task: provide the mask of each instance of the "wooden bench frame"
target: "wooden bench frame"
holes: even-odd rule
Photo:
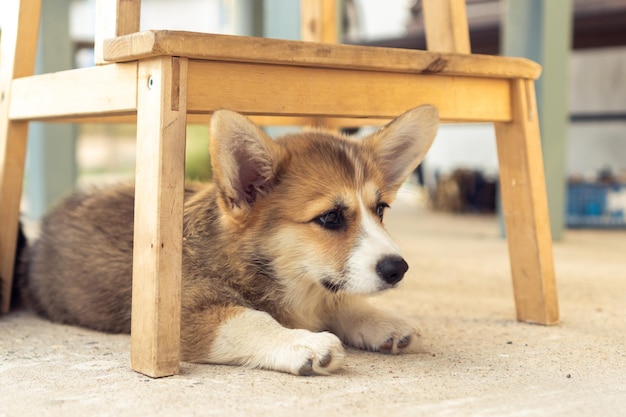
[[[29,121],[137,121],[137,149],[131,367],[153,377],[177,374],[179,367],[180,296],[185,133],[187,122],[204,122],[215,109],[228,108],[253,116],[287,118],[289,122],[302,122],[317,117],[347,123],[369,124],[394,117],[409,108],[426,103],[437,106],[443,122],[494,122],[496,132],[502,197],[518,320],[551,325],[559,321],[547,201],[534,87],[541,67],[525,59],[470,55],[464,4],[459,0],[424,0],[430,52],[167,31],[138,32],[139,0],[99,0],[96,51],[99,63],[107,65],[33,76],[41,0],[14,0],[16,7],[11,25],[3,31],[0,82],[0,273],[2,284],[1,312],[8,311]],[[316,10],[328,20],[329,1],[304,0],[309,10]]]

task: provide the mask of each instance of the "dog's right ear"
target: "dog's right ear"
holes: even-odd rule
[[[212,115],[210,130],[211,137],[210,144],[210,151],[214,182],[218,188],[223,208],[231,211],[233,217],[241,222],[249,212],[256,201],[270,190],[273,185],[285,151],[248,118],[235,112],[227,110],[219,110]]]
[[[424,158],[435,138],[439,122],[438,110],[433,105],[423,105],[407,111],[395,119],[377,132],[364,139],[363,143],[375,154],[386,184],[394,193]]]

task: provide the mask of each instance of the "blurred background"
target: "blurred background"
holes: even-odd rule
[[[553,234],[559,240],[567,227],[626,228],[626,0],[467,0],[472,52],[528,57],[544,65],[544,72],[537,85],[543,147]],[[39,219],[58,198],[75,188],[131,179],[134,175],[135,129],[132,125],[93,124],[69,125],[31,123],[23,209],[29,219]],[[497,212],[498,170],[493,126],[456,124],[442,126],[434,146],[406,190],[406,197],[435,210],[492,215]],[[289,0],[143,0],[141,29],[170,29],[291,39],[300,38],[299,1]],[[344,0],[339,2],[343,42],[401,48],[426,49],[420,0]],[[44,0],[37,73],[93,65],[93,48],[95,0]],[[189,125],[187,141],[187,176],[192,179],[210,180],[207,125]],[[284,128],[268,128],[272,136],[285,132]],[[0,3],[0,31],[3,24],[3,3]]]

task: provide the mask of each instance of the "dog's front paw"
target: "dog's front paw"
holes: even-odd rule
[[[345,357],[345,352],[342,342],[333,334],[326,332],[318,333],[314,333],[304,330],[294,330],[297,335],[292,344],[286,346],[284,351],[280,353],[280,358],[276,358],[281,363],[279,367],[283,370],[296,375],[306,376],[317,375],[327,375],[338,369],[342,364]]]
[[[351,345],[361,349],[391,354],[406,353],[414,353],[422,351],[422,348],[417,328],[413,326],[403,319],[381,316],[374,316],[365,320],[349,334],[347,342]]]

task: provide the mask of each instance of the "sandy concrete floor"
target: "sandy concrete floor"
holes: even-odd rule
[[[321,416],[386,415],[419,416],[626,416],[626,232],[569,231],[566,240],[555,245],[562,323],[554,328],[518,323],[515,319],[506,243],[500,236],[494,217],[453,217],[403,205],[388,212],[388,226],[403,248],[411,268],[400,288],[376,298],[375,302],[419,320],[428,353],[395,357],[349,350],[345,368],[331,377],[298,377],[271,372],[224,366],[183,364],[179,376],[154,380],[129,370],[129,336],[110,335],[49,323],[23,311],[0,317],[0,416],[184,416],[207,415],[245,416]]]

